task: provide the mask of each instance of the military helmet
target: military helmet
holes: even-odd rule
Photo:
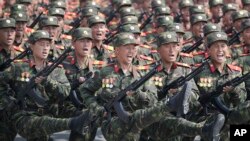
[[[242,31],[250,27],[250,19],[245,19],[241,24],[241,29]]]
[[[88,1],[87,0],[86,5],[85,7],[89,7],[96,8],[98,10],[100,10],[100,5],[99,5],[94,1]]]
[[[223,5],[223,0],[209,0],[209,6],[210,8],[218,5]]]
[[[82,15],[85,17],[93,16],[94,15],[98,15],[98,10],[96,8],[92,7],[84,7],[81,11]]]
[[[27,6],[22,4],[14,4],[11,8],[11,12],[19,11],[26,12],[27,12]]]
[[[229,11],[236,11],[240,8],[239,7],[237,4],[233,3],[227,3],[229,4],[224,4],[224,6],[222,8],[223,14],[224,14]]]
[[[170,31],[178,33],[185,34],[185,31],[183,25],[179,23],[172,23],[174,24],[170,24],[168,27],[168,31]]]
[[[52,40],[48,32],[44,30],[38,30],[32,33],[31,34],[28,38],[28,41],[33,44],[37,41],[41,39],[46,39],[51,41]]]
[[[190,7],[194,5],[193,0],[181,0],[179,4],[179,8],[181,9],[186,7]]]
[[[190,10],[190,15],[199,14],[205,14],[205,9],[203,5],[194,5],[190,7],[189,12]]]
[[[207,16],[204,14],[196,14],[191,16],[191,20],[189,21],[191,21],[191,25],[193,25],[197,23],[198,22],[207,22]]]
[[[173,23],[173,21],[174,21],[172,16],[161,16],[157,18],[156,21],[156,27],[165,26],[167,26]]]
[[[209,48],[210,48],[210,46],[214,43],[218,41],[223,41],[227,43],[228,41],[227,34],[224,32],[215,32],[208,34],[206,42],[206,47]]]
[[[152,0],[151,3],[152,9],[154,9],[158,7],[162,7],[166,6],[164,1],[162,0]]]
[[[237,20],[247,18],[249,18],[249,14],[247,10],[239,10],[232,13],[232,18],[234,22]]]
[[[132,7],[125,7],[121,8],[119,12],[120,16],[120,17],[131,16],[136,16],[136,12],[134,8]]]
[[[86,28],[81,27],[76,29],[75,29],[72,34],[72,37],[73,41],[87,38],[89,39],[93,39],[92,35],[92,31],[91,28],[88,28],[84,27]]]
[[[61,8],[49,8],[48,15],[51,16],[60,16],[64,17],[65,13],[65,12],[66,11]]]
[[[0,21],[0,29],[5,28],[15,28],[16,27],[16,23],[15,19],[11,18],[1,18]]]
[[[121,23],[122,25],[129,24],[138,24],[138,18],[135,16],[126,16],[121,18]]]
[[[31,4],[32,2],[32,0],[17,0],[17,3],[22,4]]]
[[[171,13],[171,9],[167,6],[163,6],[155,8],[155,15],[157,16],[166,15],[170,15]]]
[[[136,34],[140,34],[140,29],[138,25],[136,24],[128,24],[124,25],[119,28],[119,32],[128,32]]]
[[[220,26],[218,24],[210,23],[206,23],[208,24],[204,25],[203,30],[204,36],[206,36],[211,33],[213,32],[217,32],[222,31]]]
[[[48,17],[43,17],[39,23],[39,27],[42,28],[48,26],[55,26],[59,27],[59,22],[57,18],[58,17],[52,16],[46,16]]]
[[[61,8],[65,10],[66,9],[66,5],[65,1],[54,1],[50,3],[50,7],[55,8]]]
[[[128,7],[132,6],[132,4],[131,0],[120,0],[122,1],[118,1],[117,5],[118,9],[119,9],[125,6],[130,6]]]
[[[11,12],[10,17],[11,18],[15,19],[17,23],[18,22],[28,22],[29,17],[28,16],[26,12]]]
[[[114,47],[119,47],[125,45],[131,45],[129,44],[137,45],[136,39],[135,38],[133,34],[131,33],[126,32],[122,32],[118,34],[117,34],[114,39],[113,42]]]
[[[162,45],[170,43],[177,43],[179,42],[178,37],[176,33],[177,32],[172,32],[168,31],[166,32],[160,33],[157,38],[157,44],[158,48]]]
[[[96,15],[92,16],[88,18],[88,23],[89,27],[92,27],[94,24],[101,23],[105,24],[106,23],[104,18],[100,16]]]

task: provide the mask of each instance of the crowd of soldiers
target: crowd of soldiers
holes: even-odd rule
[[[0,141],[13,141],[18,134],[29,141],[44,141],[53,140],[49,137],[54,133],[66,130],[71,130],[69,141],[85,141],[94,140],[95,136],[101,136],[103,140],[112,141],[192,141],[196,136],[200,136],[203,141],[230,141],[229,130],[231,124],[250,124],[250,66],[250,21],[249,17],[250,7],[250,0],[129,0],[0,0],[0,113]],[[101,135],[96,134],[97,130],[101,130]]]

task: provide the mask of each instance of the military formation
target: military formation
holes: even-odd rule
[[[17,134],[30,141],[49,141],[53,140],[50,136],[54,133],[66,130],[71,130],[69,141],[93,141],[97,135],[102,141],[192,141],[198,136],[204,141],[230,141],[230,125],[246,124],[250,123],[250,29],[250,0],[92,0],[0,0],[0,121],[0,141],[14,141]]]

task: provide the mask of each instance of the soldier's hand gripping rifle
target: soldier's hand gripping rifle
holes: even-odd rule
[[[71,86],[71,90],[69,96],[70,100],[73,102],[74,106],[79,107],[77,108],[81,108],[83,107],[83,103],[79,99],[77,95],[76,90],[80,85],[84,83],[89,79],[92,77],[93,73],[94,72],[89,72],[85,75],[84,76],[85,79],[84,82],[79,82],[79,80],[75,80]]]
[[[151,21],[154,14],[155,13],[151,13],[151,14],[143,23],[140,27],[141,32]]]
[[[219,97],[223,92],[223,88],[226,86],[230,86],[234,88],[235,87],[239,85],[245,81],[249,79],[250,79],[250,72],[247,73],[240,77],[236,77],[233,79],[223,84],[216,87],[215,91],[214,91],[210,93],[204,94],[199,97],[199,101],[202,105],[206,113],[207,113],[207,105],[209,102],[213,102],[212,103],[218,110],[224,114],[228,114],[230,110],[226,107],[220,99]]]
[[[9,58],[9,59],[4,62],[0,65],[0,72],[3,71],[8,68],[11,64],[13,62],[18,59],[22,59],[23,58],[29,54],[31,53],[31,49],[30,48],[26,48],[24,51],[12,59]]]
[[[36,78],[41,77],[46,77],[65,60],[68,55],[68,53],[72,51],[72,49],[71,48],[67,48],[51,65],[49,65],[39,72],[33,77],[32,77],[28,83],[27,83],[25,88],[21,90],[17,97],[19,103],[22,108],[24,108],[24,99],[28,96],[34,100],[35,103],[43,107],[46,107],[47,103],[47,100],[40,95],[42,94],[39,94],[39,91],[37,91],[34,89],[36,85],[35,80]]]
[[[197,68],[195,69],[190,73],[184,77],[182,76],[178,78],[169,84],[165,84],[162,89],[158,92],[159,100],[163,99],[164,98],[165,98],[167,92],[171,89],[176,89],[182,86],[188,81],[195,77],[197,75],[204,70],[204,66],[209,62],[207,61],[211,58],[206,58],[208,59],[205,59],[201,65]]]
[[[154,75],[160,71],[161,71],[161,65],[159,64],[158,63],[155,67],[140,79],[138,80],[136,80],[124,89],[119,92],[118,91],[118,95],[106,104],[105,103],[104,107],[108,113],[109,118],[111,118],[111,112],[112,108],[114,108],[119,118],[126,123],[127,123],[129,119],[129,115],[124,109],[121,103],[122,100],[127,96],[127,92],[131,91],[135,91],[137,89],[141,86]]]
[[[187,48],[183,48],[182,52],[185,53],[191,53],[192,52],[197,48],[203,43],[203,39],[205,39],[201,37],[198,41],[194,43],[191,47]]]

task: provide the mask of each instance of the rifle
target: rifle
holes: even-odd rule
[[[80,17],[76,19],[72,22],[71,21],[70,26],[74,27],[71,29],[69,29],[71,30],[67,33],[70,34],[77,28],[81,25],[81,22],[84,17],[82,14]]]
[[[22,108],[24,108],[24,99],[26,96],[27,95],[31,98],[40,106],[46,107],[47,105],[47,100],[41,96],[41,93],[40,95],[38,90],[37,92],[34,88],[36,87],[35,79],[42,76],[42,77],[46,77],[60,64],[65,60],[68,55],[68,53],[72,51],[72,49],[71,48],[67,48],[52,64],[46,67],[35,75],[36,76],[32,77],[24,89],[22,89],[20,93],[17,98],[18,98],[18,102],[20,103]]]
[[[154,14],[152,12],[151,14],[143,23],[140,27],[141,32],[146,26],[146,25],[150,23]]]
[[[164,97],[165,99],[166,94],[170,89],[174,89],[178,88],[182,86],[188,81],[195,77],[197,75],[204,70],[205,67],[204,67],[208,62],[209,58],[208,58],[206,59],[205,59],[201,65],[200,67],[199,65],[199,67],[195,69],[190,73],[186,76],[184,77],[182,76],[178,78],[169,84],[165,84],[163,87],[158,93],[159,100],[163,99]]]
[[[213,104],[223,113],[228,113],[229,110],[226,110],[222,103],[218,98],[223,92],[223,88],[226,86],[230,86],[235,87],[242,83],[243,82],[250,78],[250,72],[249,72],[245,74],[240,77],[236,77],[233,79],[229,81],[228,81],[225,83],[216,87],[215,91],[214,91],[210,93],[204,94],[199,97],[199,101],[205,109],[206,110],[207,106],[206,108],[207,102],[208,104],[211,100]]]
[[[43,15],[43,12],[40,12],[39,14],[31,24],[32,25],[30,25],[27,27],[33,29],[40,20],[42,15]]]
[[[88,72],[85,76],[84,74],[85,81],[83,82],[82,83],[77,80],[71,85],[71,89],[69,97],[71,101],[72,101],[75,106],[80,108],[83,107],[83,104],[79,99],[76,93],[76,89],[82,84],[84,83],[89,79],[90,79],[93,74],[93,72]]]
[[[30,48],[26,48],[23,52],[16,56],[15,58],[11,59],[10,58],[4,62],[0,65],[0,72],[3,71],[10,66],[12,62],[18,59],[22,59],[23,58],[27,55],[31,53],[31,49]]]
[[[192,46],[188,48],[185,48],[181,51],[184,53],[191,53],[193,51],[203,43],[203,38],[201,38],[196,42],[192,45]]]
[[[228,41],[228,45],[231,46],[235,41],[239,40],[239,38],[240,34],[244,31],[239,31],[241,32],[236,32],[232,38]]]
[[[157,64],[155,67],[140,79],[138,80],[136,80],[124,89],[117,93],[119,94],[116,96],[110,101],[104,105],[104,107],[108,113],[110,118],[111,118],[111,109],[113,106],[118,115],[118,117],[126,123],[127,123],[129,118],[128,117],[128,113],[125,111],[124,110],[122,105],[121,102],[127,95],[127,92],[131,91],[135,91],[137,89],[141,86],[155,74],[160,71],[162,69],[160,64]]]

